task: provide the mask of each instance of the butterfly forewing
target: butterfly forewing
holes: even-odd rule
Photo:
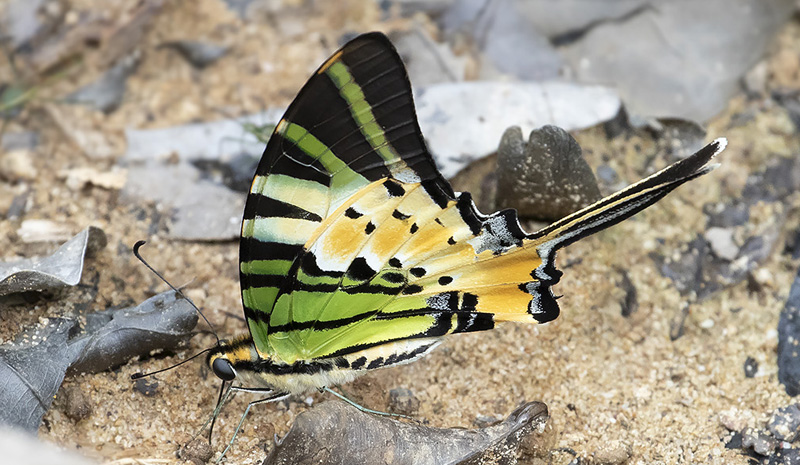
[[[299,258],[303,253],[303,245],[318,231],[324,219],[333,214],[342,203],[374,181],[392,177],[414,182],[425,182],[447,196],[450,188],[442,179],[425,148],[415,116],[410,87],[400,58],[382,34],[367,34],[351,42],[330,59],[310,78],[277,126],[258,167],[245,208],[240,249],[240,274],[245,312],[251,333],[258,349],[266,354],[271,351],[268,342],[270,318],[281,290],[289,290],[298,280]],[[275,325],[304,318],[298,305],[281,305],[284,314],[276,315]],[[318,276],[320,295],[336,283],[335,277]]]

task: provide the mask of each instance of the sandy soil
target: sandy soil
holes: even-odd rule
[[[753,294],[743,282],[691,307],[683,337],[670,341],[669,326],[686,300],[648,257],[651,251],[671,255],[705,228],[703,205],[738,196],[747,176],[772,157],[798,153],[796,131],[783,108],[741,96],[709,125],[709,137],[727,136],[729,145],[716,172],[681,189],[638,217],[569,248],[559,256],[560,266],[569,265],[558,289],[563,316],[546,326],[505,325],[493,331],[453,337],[426,360],[366,376],[345,389],[356,400],[374,409],[386,410],[390,388],[407,387],[421,400],[417,416],[435,426],[473,427],[477,416],[503,418],[523,401],[540,400],[549,405],[557,448],[571,448],[584,458],[610,451],[630,456],[629,463],[747,463],[745,458],[723,446],[728,430],[719,422],[722,411],[752,426],[761,426],[773,409],[793,402],[776,380],[777,322],[798,264],[782,252],[783,242],[757,272],[762,290]],[[268,107],[288,104],[309,73],[335,49],[342,32],[406,28],[409,20],[383,19],[375,3],[351,1],[336,9],[321,1],[310,8],[284,1],[280,22],[271,11],[246,26],[216,0],[169,1],[141,42],[142,60],[119,110],[107,116],[84,108],[53,103],[49,100],[97,77],[97,70],[72,71],[49,85],[5,130],[34,129],[43,137],[33,159],[35,177],[0,183],[0,200],[9,199],[21,183],[30,189],[29,206],[20,219],[0,221],[0,237],[6,237],[0,259],[37,255],[53,249],[56,244],[27,244],[16,233],[23,219],[46,218],[62,223],[76,233],[89,224],[101,227],[109,236],[109,247],[87,265],[83,283],[96,283],[96,296],[74,291],[56,298],[0,310],[0,337],[5,341],[43,317],[91,311],[139,302],[165,287],[130,255],[130,246],[139,238],[150,241],[146,253],[152,264],[175,284],[188,283],[187,291],[223,336],[242,332],[236,243],[187,243],[163,237],[164,213],[158,205],[135,205],[121,199],[118,192],[97,187],[69,188],[59,172],[82,166],[110,172],[116,158],[95,159],[78,149],[50,117],[53,105],[78,130],[99,130],[112,146],[122,146],[124,127],[161,127],[260,111]],[[77,422],[66,417],[64,402],[58,399],[40,429],[40,437],[101,461],[130,459],[179,461],[174,452],[199,429],[213,409],[219,383],[199,361],[157,376],[158,390],[152,397],[134,390],[129,377],[134,372],[166,367],[212,344],[212,337],[200,334],[185,351],[166,357],[132,362],[112,372],[66,378],[63,388],[78,388],[91,398],[92,414]],[[318,393],[305,399],[254,408],[229,457],[231,463],[256,463],[273,444],[273,434],[285,435],[297,415],[327,396]],[[633,148],[643,142],[632,139],[607,142],[590,131],[579,137],[591,166],[609,162],[627,183],[644,175]],[[800,54],[800,27],[796,21],[783,30],[767,61],[771,86],[800,89],[797,65],[780,57]],[[155,48],[162,41],[198,37],[233,45],[232,53],[200,73],[171,51]],[[213,448],[222,450],[249,398],[241,394],[220,415]],[[626,270],[638,291],[639,309],[629,318],[620,315],[619,267]],[[744,377],[743,362],[751,356],[760,364],[755,378]],[[567,464],[573,456],[557,452],[551,463]],[[73,1],[76,10],[105,2]],[[785,211],[795,211],[799,200],[795,194]],[[163,227],[155,235],[148,232],[153,222]],[[798,227],[797,217],[790,217],[787,230]],[[0,76],[7,80],[11,71],[0,68]],[[667,163],[657,157],[650,169]],[[121,1],[104,7],[113,13]]]

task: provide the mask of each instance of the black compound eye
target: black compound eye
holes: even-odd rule
[[[222,358],[218,358],[213,361],[212,365],[212,369],[216,376],[221,379],[225,381],[230,381],[234,379],[236,375],[231,364],[228,360]]]

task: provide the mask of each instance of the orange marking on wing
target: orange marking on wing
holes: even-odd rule
[[[328,68],[334,63],[340,59],[343,53],[343,50],[339,50],[338,52],[333,55],[321,66],[317,72],[317,74],[322,74],[327,71]]]
[[[519,289],[518,284],[510,284],[501,286],[493,286],[481,289],[467,289],[464,291],[476,294],[478,298],[478,303],[476,307],[478,312],[495,314],[498,320],[505,321],[529,321],[524,318],[520,319],[523,315],[531,316],[527,313],[529,303],[533,297],[530,294]]]

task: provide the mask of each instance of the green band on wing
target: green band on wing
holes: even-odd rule
[[[268,286],[270,287],[253,287],[242,290],[243,300],[244,305],[248,308],[265,312],[269,312],[272,310],[272,306],[279,291],[278,287]]]
[[[378,124],[369,104],[361,88],[355,81],[345,64],[341,62],[335,62],[326,70],[326,74],[331,78],[339,90],[341,95],[348,103],[352,116],[356,120],[363,135],[373,148],[384,160],[393,164],[401,159],[394,149],[388,142],[383,128]]]
[[[245,274],[279,275],[287,275],[293,262],[292,260],[271,259],[273,260],[253,260],[240,263],[240,271]]]
[[[308,155],[319,162],[332,177],[331,188],[336,191],[340,190],[344,191],[344,197],[348,196],[353,191],[368,183],[362,175],[354,171],[338,157],[329,148],[306,129],[294,123],[287,121],[281,121],[276,129],[276,134],[280,134],[286,139],[294,144]]]

